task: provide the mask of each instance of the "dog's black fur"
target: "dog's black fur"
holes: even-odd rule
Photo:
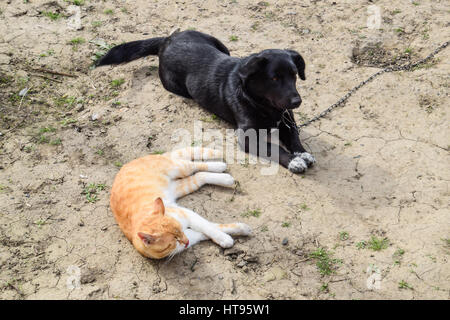
[[[195,31],[174,32],[170,37],[160,37],[126,43],[114,47],[98,62],[97,66],[127,62],[149,55],[159,55],[159,75],[165,89],[178,95],[193,99],[204,108],[244,131],[251,129],[266,129],[278,128],[281,141],[288,150],[278,147],[280,163],[294,172],[302,172],[315,161],[311,155],[300,157],[306,152],[300,142],[292,111],[300,105],[301,99],[296,89],[296,74],[305,81],[305,63],[301,55],[296,51],[271,49],[243,58],[231,57],[227,48],[217,39],[209,35]],[[253,148],[242,133],[239,137],[239,144],[246,151],[265,156],[259,147]],[[268,141],[266,146],[262,150],[267,150],[269,160],[271,145]]]

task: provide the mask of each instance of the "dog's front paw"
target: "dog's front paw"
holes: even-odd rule
[[[301,153],[297,152],[293,154],[297,156],[304,160],[308,167],[310,167],[316,162],[315,157],[310,154],[311,153],[305,152]]]
[[[308,167],[307,163],[299,156],[297,156],[291,160],[288,166],[288,168],[291,172],[296,173],[301,173],[305,171]]]

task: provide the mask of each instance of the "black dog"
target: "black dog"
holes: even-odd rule
[[[295,51],[271,49],[243,58],[231,57],[227,48],[217,39],[209,35],[194,31],[175,32],[170,37],[160,37],[126,43],[114,47],[98,62],[97,66],[127,62],[149,55],[159,55],[159,75],[165,89],[178,95],[195,100],[199,105],[239,128],[238,140],[241,148],[248,152],[276,161],[293,172],[303,172],[316,161],[314,157],[305,151],[300,141],[292,110],[300,106],[301,99],[296,89],[296,74],[305,81],[305,63],[301,55]],[[279,140],[283,143],[287,150],[271,144],[269,132],[274,128],[279,128]],[[268,129],[268,138],[263,145],[259,142],[260,129]],[[249,142],[248,129],[256,129],[257,142]],[[270,151],[277,150],[279,159]]]

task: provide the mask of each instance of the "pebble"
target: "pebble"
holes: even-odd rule
[[[288,238],[284,238],[282,241],[282,245],[287,245],[288,243]]]
[[[29,90],[29,88],[23,88],[19,93],[18,95],[22,97],[26,95]]]
[[[246,261],[243,260],[239,262],[236,266],[240,268],[244,267],[246,265]]]
[[[99,114],[95,113],[91,115],[91,120],[94,121],[98,120],[99,118]]]

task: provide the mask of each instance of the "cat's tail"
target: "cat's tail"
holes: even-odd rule
[[[145,40],[142,40],[130,42],[118,45],[109,50],[107,54],[100,59],[97,63],[97,66],[116,64],[124,63],[128,62],[150,55],[157,55],[161,46],[168,37],[156,37]]]

